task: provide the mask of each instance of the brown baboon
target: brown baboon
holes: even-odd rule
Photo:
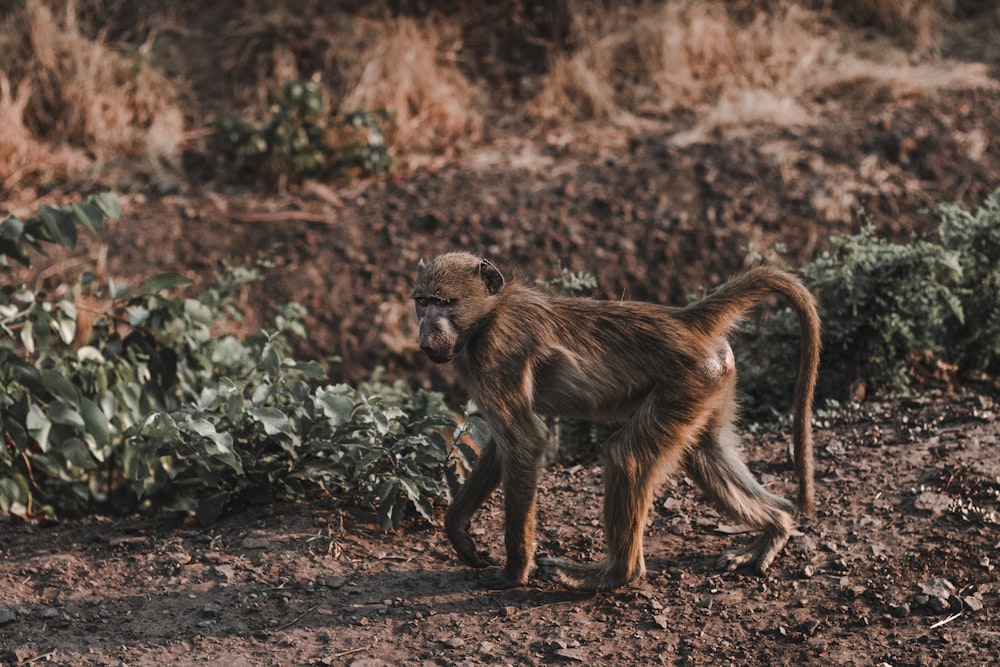
[[[539,415],[613,420],[624,423],[604,446],[606,560],[585,565],[558,558],[538,559],[538,565],[574,589],[605,590],[618,587],[645,574],[642,533],[657,482],[666,474],[682,466],[723,514],[762,532],[749,546],[723,554],[719,567],[730,570],[748,563],[763,573],[789,538],[794,505],[764,489],[751,475],[737,450],[734,356],[725,335],[744,313],[773,291],[788,297],[799,317],[802,338],[799,376],[795,387],[793,437],[799,511],[814,514],[811,413],[820,349],[819,321],[812,296],[795,276],[764,265],[745,271],[700,301],[678,309],[646,303],[552,296],[518,280],[507,282],[493,263],[466,253],[449,253],[420,266],[412,292],[419,320],[419,345],[436,364],[453,361],[458,376],[491,428],[492,436],[448,512],[445,529],[462,562],[481,569],[492,561],[477,550],[468,530],[474,512],[501,482],[504,488],[506,557],[503,579],[510,585],[525,585],[533,561],[536,493],[548,437]]]

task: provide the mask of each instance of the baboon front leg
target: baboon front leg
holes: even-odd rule
[[[793,523],[792,514],[794,507],[791,502],[767,491],[753,477],[738,452],[738,437],[728,424],[718,429],[707,431],[703,434],[696,448],[690,452],[685,462],[686,471],[693,478],[717,509],[731,519],[761,531],[760,535],[745,547],[729,551],[722,555],[717,564],[720,569],[730,571],[745,565],[752,565],[758,573],[764,573],[787,542]]]
[[[496,443],[491,438],[481,450],[479,459],[458,493],[446,515],[445,524],[447,534],[461,561],[472,567],[481,569],[497,563],[487,553],[478,551],[469,531],[471,518],[486,499],[499,485],[501,478],[501,467]]]
[[[536,521],[537,488],[541,470],[541,451],[537,460],[521,461],[504,461],[505,544],[507,561],[504,570],[504,580],[497,583],[516,586],[526,584],[534,561]]]

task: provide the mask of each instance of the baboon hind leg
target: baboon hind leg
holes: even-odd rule
[[[696,447],[688,453],[685,463],[686,472],[691,476],[718,510],[731,519],[762,533],[744,548],[727,551],[717,562],[719,569],[730,571],[745,565],[751,565],[760,573],[764,573],[787,542],[793,522],[792,515],[794,507],[791,502],[767,491],[753,477],[743,460],[738,449],[739,438],[730,425],[726,423],[703,433]]]
[[[539,565],[544,571],[554,574],[563,585],[573,589],[599,591],[614,589],[645,575],[643,536],[646,519],[652,502],[656,484],[674,452],[682,450],[683,429],[656,430],[654,413],[648,409],[645,417],[639,415],[612,436],[605,447],[604,484],[604,526],[607,552],[604,561],[592,563],[579,563],[560,558],[539,559]]]

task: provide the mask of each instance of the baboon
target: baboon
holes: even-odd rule
[[[513,586],[526,584],[534,560],[537,486],[548,441],[541,415],[622,422],[603,447],[605,492],[603,518],[608,553],[602,562],[582,564],[559,558],[538,558],[538,566],[570,588],[609,591],[645,574],[642,533],[657,483],[665,475],[681,467],[724,515],[761,532],[747,547],[724,553],[718,565],[728,571],[747,564],[764,573],[789,538],[794,504],[765,490],[751,475],[739,452],[733,422],[737,415],[735,358],[725,335],[748,310],[774,291],[788,298],[799,318],[802,341],[793,410],[794,466],[798,481],[798,510],[814,516],[811,412],[820,352],[820,325],[813,298],[796,276],[762,265],[739,274],[701,300],[680,308],[637,302],[554,296],[519,280],[507,281],[492,262],[467,253],[448,253],[420,266],[412,291],[419,327],[419,346],[434,363],[453,362],[457,376],[491,428],[491,436],[446,516],[446,532],[462,562],[478,569],[495,562],[477,549],[469,531],[473,514],[500,483],[504,484],[506,562],[500,581]]]

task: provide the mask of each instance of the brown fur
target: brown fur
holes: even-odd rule
[[[486,567],[491,559],[477,551],[468,529],[474,512],[501,482],[505,492],[506,580],[513,585],[525,584],[533,563],[537,485],[547,444],[546,432],[537,414],[625,422],[605,445],[605,526],[608,556],[600,563],[582,564],[560,559],[539,559],[539,565],[570,587],[600,591],[617,587],[645,574],[642,533],[657,483],[663,475],[682,467],[722,512],[762,533],[749,547],[724,554],[719,564],[728,570],[749,563],[763,573],[787,541],[792,524],[793,504],[764,490],[749,473],[737,450],[738,437],[731,426],[736,414],[734,360],[725,335],[741,316],[770,293],[777,292],[789,298],[799,317],[803,341],[795,394],[793,436],[799,510],[814,514],[811,420],[812,397],[819,365],[819,321],[811,295],[794,276],[771,267],[759,266],[739,275],[702,300],[680,309],[637,302],[619,302],[552,296],[520,281],[507,282],[493,264],[467,253],[449,253],[421,266],[412,291],[420,324],[420,345],[435,362],[453,361],[457,374],[491,427],[493,434],[446,516],[446,530],[461,560],[474,567]]]

